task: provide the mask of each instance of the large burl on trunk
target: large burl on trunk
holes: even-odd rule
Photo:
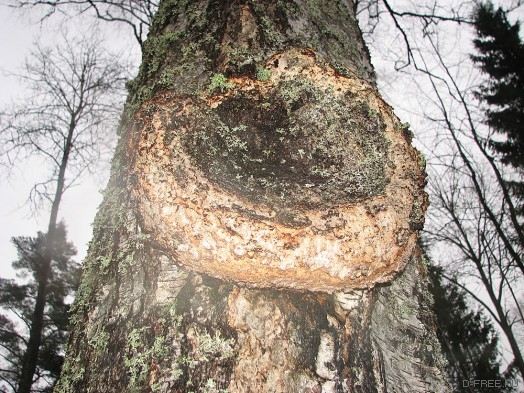
[[[377,92],[369,58],[349,0],[183,1],[163,1],[146,44],[139,76],[132,82],[110,181],[96,220],[82,284],[75,302],[67,358],[57,392],[448,392],[428,295],[426,272],[416,244],[427,204],[424,169],[417,151],[411,146],[409,134]]]

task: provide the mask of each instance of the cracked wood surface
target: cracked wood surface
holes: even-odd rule
[[[182,392],[231,393],[448,392],[427,289],[427,278],[416,244],[427,204],[422,163],[410,142],[411,137],[376,91],[373,70],[349,0],[318,1],[314,0],[169,0],[162,1],[146,43],[140,74],[132,82],[110,180],[94,225],[94,234],[84,265],[83,279],[73,306],[72,325],[66,359],[56,391],[60,393]]]

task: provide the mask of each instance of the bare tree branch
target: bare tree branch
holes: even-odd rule
[[[41,17],[41,21],[50,18],[56,13],[71,15],[90,14],[99,19],[108,22],[113,22],[125,25],[131,28],[136,40],[141,47],[151,26],[153,17],[158,8],[159,0],[53,0],[9,0],[8,4],[13,8],[26,9],[41,9],[43,13]]]

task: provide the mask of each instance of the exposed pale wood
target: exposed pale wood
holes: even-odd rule
[[[373,72],[349,1],[201,1],[162,2],[145,49],[140,75],[133,83],[110,182],[96,222],[84,279],[75,304],[74,326],[59,392],[416,392],[447,392],[426,291],[427,281],[415,247],[427,202],[424,190],[424,172],[408,133],[375,91]]]

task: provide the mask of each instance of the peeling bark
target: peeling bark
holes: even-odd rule
[[[448,392],[426,291],[427,279],[415,245],[427,205],[424,169],[405,129],[376,91],[372,68],[349,1],[170,1],[162,3],[145,46],[140,74],[130,85],[130,94],[108,188],[96,220],[82,284],[76,296],[68,353],[57,392]]]

